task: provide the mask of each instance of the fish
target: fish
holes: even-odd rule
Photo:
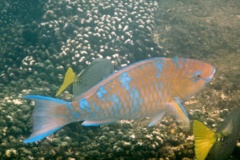
[[[156,57],[134,63],[110,75],[76,98],[71,102],[49,97],[38,95],[27,95],[22,98],[31,100],[35,102],[35,105],[32,116],[33,126],[33,133],[26,139],[22,141],[25,143],[29,143],[38,141],[50,135],[69,123],[83,121],[82,126],[95,126],[104,125],[117,122],[119,120],[135,120],[142,119],[146,117],[152,117],[147,127],[152,127],[158,123],[166,113],[168,113],[175,117],[180,126],[184,129],[189,130],[190,126],[188,115],[182,103],[204,88],[211,80],[215,72],[215,67],[210,64],[198,60],[183,58],[172,58]]]
[[[69,85],[73,84],[73,96],[76,97],[81,94],[85,92],[99,82],[111,74],[114,70],[113,64],[107,59],[103,58],[96,58],[98,59],[94,59],[92,63],[84,70],[81,72],[76,76],[71,67],[70,66],[65,74],[64,80],[62,84],[58,90],[55,96],[59,96]]]
[[[239,109],[231,111],[229,115],[217,129],[216,132],[213,131],[199,121],[198,120],[194,120],[193,125],[194,141],[195,145],[195,151],[196,159],[199,160],[227,160],[233,152],[236,146],[240,129],[240,107],[237,108]]]

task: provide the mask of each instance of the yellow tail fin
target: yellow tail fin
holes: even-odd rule
[[[75,75],[71,67],[69,67],[65,75],[63,83],[60,87],[55,96],[57,96],[61,94],[69,85],[73,83],[75,79]]]
[[[211,148],[216,141],[216,134],[210,129],[200,122],[196,120],[194,120],[193,125],[193,130],[195,146],[195,151],[196,159],[199,160],[204,160],[206,157]]]

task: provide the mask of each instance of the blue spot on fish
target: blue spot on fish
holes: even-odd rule
[[[92,113],[91,116],[92,119],[96,118],[97,114],[99,116],[103,116],[103,113],[99,106],[94,102],[93,105],[93,109],[94,107],[95,112]]]
[[[105,94],[106,96],[107,91],[105,90],[103,86],[100,86],[97,92],[97,96],[103,101],[107,100],[106,99]]]
[[[117,104],[121,103],[120,102],[120,101],[117,95],[113,94],[112,97],[113,101]]]
[[[201,71],[197,71],[194,73],[195,75],[196,76],[201,74]]]
[[[90,106],[87,100],[85,99],[87,98],[82,98],[82,100],[81,98],[79,102],[80,108],[80,109],[85,110],[83,111],[90,112],[91,111]]]
[[[81,115],[77,112],[73,110],[71,114],[71,116],[76,118],[77,120],[80,116]]]
[[[155,68],[157,68],[158,72],[157,70],[157,74],[156,77],[159,78],[160,78],[160,74],[162,73],[163,68],[162,68],[164,64],[164,60],[160,60],[162,61],[156,61]]]
[[[93,106],[94,110],[99,113],[101,113],[102,112],[100,108],[99,109],[99,105],[98,107],[97,105],[94,101]]]
[[[133,107],[132,105],[131,111],[133,114],[135,108],[138,113],[140,110],[140,105],[142,105],[143,101],[137,89],[136,88],[132,88],[134,89],[131,89],[130,94],[130,96],[133,102]]]
[[[130,88],[129,83],[131,82],[131,78],[128,76],[127,72],[123,72],[120,77],[121,82],[123,86],[126,90],[129,90]]]
[[[65,107],[67,111],[66,110],[67,113],[71,112],[72,108],[73,110],[73,105],[72,107],[71,102],[67,102],[65,106]]]
[[[175,58],[177,57],[173,58],[173,60],[175,64],[177,67],[177,68],[181,68],[181,64],[179,62],[179,58]]]
[[[119,113],[119,109],[120,111],[122,109],[122,105],[118,96],[114,94],[110,96],[109,94],[108,99],[112,104],[113,106],[113,110],[116,115],[120,114]]]

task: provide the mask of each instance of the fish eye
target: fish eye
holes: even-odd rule
[[[196,71],[194,74],[194,75],[196,78],[200,78],[201,76],[201,72],[200,71]]]
[[[196,81],[200,79],[201,77],[201,72],[199,71],[195,71],[197,72],[193,73],[192,78],[193,81]]]
[[[194,75],[198,78],[202,77],[201,76],[200,72],[199,74]]]

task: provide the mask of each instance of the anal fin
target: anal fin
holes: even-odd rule
[[[114,123],[118,120],[112,119],[107,119],[105,120],[87,120],[82,123],[83,126],[98,126],[106,124]]]

